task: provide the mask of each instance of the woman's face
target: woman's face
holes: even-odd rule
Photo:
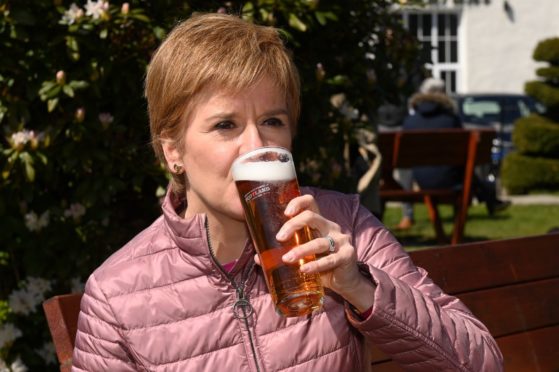
[[[290,117],[285,96],[269,79],[265,78],[247,90],[233,94],[227,91],[210,89],[203,93],[185,120],[186,129],[183,140],[184,148],[175,152],[184,168],[188,182],[187,191],[187,214],[204,213],[218,217],[225,217],[244,221],[244,214],[230,170],[233,161],[240,155],[258,147],[267,146],[280,146],[290,149],[292,136]]]

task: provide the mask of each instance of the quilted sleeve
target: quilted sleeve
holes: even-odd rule
[[[133,363],[126,349],[126,345],[119,331],[113,312],[96,280],[92,274],[87,282],[84,295],[81,302],[75,345],[73,354],[72,371],[137,371],[138,367]]]
[[[348,310],[348,319],[364,336],[408,371],[466,371],[479,372],[486,371],[497,372],[503,370],[502,356],[495,341],[487,329],[468,309],[460,300],[443,292],[427,275],[426,271],[415,266],[409,256],[388,230],[382,226],[379,221],[361,207],[356,218],[354,242],[359,259],[367,264],[376,286],[373,309],[369,317],[361,322]]]

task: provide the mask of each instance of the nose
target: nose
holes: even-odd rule
[[[264,140],[257,126],[252,124],[248,124],[245,128],[240,138],[241,143],[240,144],[240,152],[245,153],[265,145]]]

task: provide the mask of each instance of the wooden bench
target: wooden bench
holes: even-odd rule
[[[430,219],[433,225],[437,239],[441,244],[450,242],[444,232],[438,209],[438,204],[453,204],[455,213],[454,225],[450,241],[453,245],[459,243],[462,239],[472,192],[472,182],[474,175],[474,170],[477,165],[486,164],[491,161],[491,146],[496,134],[494,130],[438,129],[436,130],[420,130],[380,133],[378,139],[379,150],[382,155],[382,177],[380,191],[380,198],[384,205],[388,201],[394,201],[415,203],[422,202],[426,204]],[[411,168],[419,166],[444,166],[442,165],[463,167],[463,186],[459,188],[406,190],[393,178],[393,171],[398,168]]]
[[[43,302],[43,307],[56,351],[60,367],[61,372],[71,372],[72,356],[77,329],[77,325],[82,293],[76,293],[70,294],[55,296]]]
[[[479,242],[413,251],[410,254],[415,264],[427,270],[430,276],[445,292],[456,296],[462,300],[469,308],[487,327],[496,340],[504,356],[505,372],[517,372],[559,371],[559,233],[554,233],[522,238]],[[403,370],[377,349],[372,352],[373,372],[401,371]]]
[[[559,371],[559,233],[505,240],[480,242],[419,250],[409,253],[415,263],[429,272],[429,276],[446,292],[459,297],[488,328],[497,341],[503,353],[507,372],[534,371]],[[69,371],[76,332],[81,293],[54,297],[46,301],[43,305],[62,371]],[[378,349],[373,349],[371,357],[374,372],[403,371]]]

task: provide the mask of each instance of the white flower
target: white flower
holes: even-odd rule
[[[84,206],[79,203],[72,203],[69,208],[64,211],[64,216],[67,217],[71,217],[75,220],[77,220],[82,216],[85,214],[86,210]]]
[[[108,9],[108,5],[109,5],[108,1],[99,0],[97,1],[87,0],[87,2],[85,6],[87,16],[91,16],[94,19],[98,19],[103,16]]]
[[[46,363],[47,364],[56,364],[56,353],[54,345],[52,342],[48,342],[43,344],[43,345],[40,349],[36,349],[35,352],[42,357],[42,358]]]
[[[51,290],[51,281],[42,278],[32,277],[28,277],[27,282],[27,289],[28,293],[36,299],[39,303],[43,301],[45,297],[45,293]]]
[[[71,286],[71,293],[80,293],[84,292],[85,285],[81,280],[79,277],[75,277],[70,280]]]
[[[45,300],[45,293],[51,289],[51,282],[45,279],[33,277],[29,277],[25,286],[25,288],[13,291],[9,296],[9,306],[15,314],[20,314],[27,315],[30,313],[35,312],[37,306]]]
[[[24,216],[25,224],[29,231],[36,232],[34,231],[39,231],[45,227],[49,225],[49,215],[50,215],[49,211],[45,211],[40,217],[35,212],[31,211],[33,212],[28,213]]]
[[[7,323],[0,327],[0,349],[1,349],[23,335],[22,332],[11,323]]]
[[[69,9],[65,11],[65,12],[62,18],[62,22],[66,24],[70,25],[76,22],[79,18],[83,17],[84,13],[82,9],[74,3],[72,3]]]
[[[9,306],[15,314],[20,314],[27,315],[35,311],[37,303],[34,296],[28,292],[24,290],[17,290],[12,292],[9,296],[8,300]]]
[[[19,356],[10,366],[11,371],[14,372],[27,372],[28,370],[28,369],[23,363]]]
[[[24,129],[24,130],[16,132],[11,134],[10,139],[13,148],[21,148],[30,141],[38,139],[34,131]]]

